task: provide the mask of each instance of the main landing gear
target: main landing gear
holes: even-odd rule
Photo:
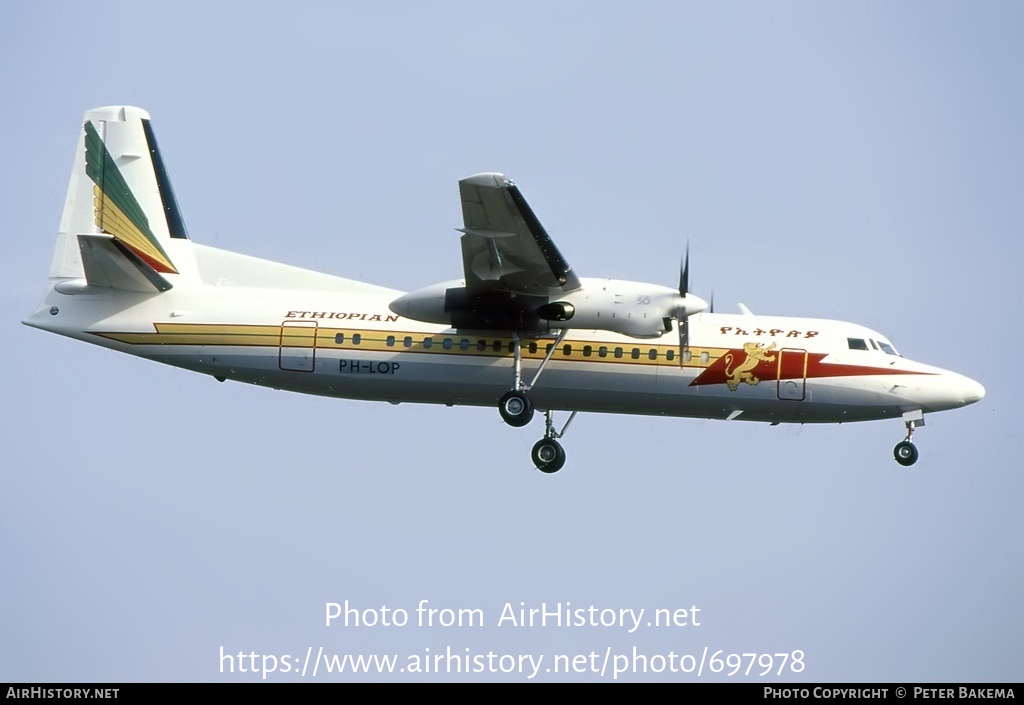
[[[543,472],[550,474],[556,472],[562,468],[566,459],[565,451],[557,439],[562,437],[570,424],[575,417],[577,412],[573,411],[560,431],[555,430],[553,420],[553,412],[549,409],[545,414],[545,436],[533,446],[531,457],[536,467]]]
[[[506,424],[517,428],[525,426],[532,420],[534,409],[532,402],[525,392],[517,390],[513,390],[504,394],[499,401],[499,413]]]
[[[527,425],[532,419],[535,411],[533,403],[527,392],[534,386],[549,360],[564,338],[567,331],[563,329],[558,335],[529,383],[525,383],[522,376],[522,364],[521,343],[518,334],[513,333],[513,388],[502,396],[498,403],[498,409],[504,423],[517,428]],[[554,473],[562,468],[566,459],[565,451],[556,439],[561,438],[577,413],[573,411],[560,432],[555,430],[551,410],[546,410],[545,415],[545,436],[532,447],[531,457],[537,468],[546,473]]]
[[[894,449],[894,459],[901,465],[907,467],[913,465],[918,459],[919,453],[912,441],[913,432],[916,427],[924,425],[923,415],[919,413],[914,417],[910,418],[905,417],[905,424],[907,428],[907,435],[905,439],[897,444]]]

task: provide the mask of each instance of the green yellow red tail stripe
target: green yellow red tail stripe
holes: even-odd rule
[[[167,254],[152,231],[145,213],[103,142],[91,121],[86,121],[85,126],[86,172],[94,184],[95,224],[104,232],[113,236],[158,272],[167,273],[178,273]]]

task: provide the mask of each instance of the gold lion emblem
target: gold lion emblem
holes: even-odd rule
[[[732,366],[735,361],[734,353],[730,352],[725,354],[726,363],[725,372],[727,379],[727,385],[730,391],[736,391],[740,383],[746,383],[752,385],[757,385],[761,379],[753,375],[752,371],[762,361],[770,362],[775,360],[775,355],[768,353],[776,347],[774,342],[766,348],[763,343],[749,342],[744,344],[745,359],[735,367]]]

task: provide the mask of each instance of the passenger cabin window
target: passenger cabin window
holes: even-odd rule
[[[852,338],[848,338],[849,349],[854,350],[862,350],[866,351],[869,349],[867,343],[864,339]]]
[[[423,341],[422,346],[425,348],[431,348],[433,343],[433,339],[429,337],[425,337]]]
[[[345,334],[343,333],[337,333],[335,339],[336,344],[340,345],[344,343],[345,338]]]
[[[444,338],[442,342],[442,345],[443,349],[448,350],[452,349],[452,340],[449,338]]]
[[[413,344],[413,338],[410,336],[405,336],[403,340],[403,346],[407,348],[411,348]]]
[[[389,335],[386,339],[386,345],[389,347],[393,347],[395,344],[395,340],[396,342],[395,336],[391,335]]]
[[[460,340],[460,344],[459,346],[461,350],[466,351],[469,349],[470,345],[470,341],[467,339],[462,339]]]

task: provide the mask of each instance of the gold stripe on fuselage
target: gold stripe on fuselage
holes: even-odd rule
[[[155,323],[153,333],[123,332],[96,332],[99,336],[131,345],[224,346],[292,348],[315,348],[319,350],[346,350],[394,354],[403,353],[498,358],[512,358],[513,339],[509,337],[466,336],[458,334],[284,325],[200,324]],[[598,341],[565,338],[552,355],[552,360],[577,362],[679,366],[679,346],[664,344],[617,345]],[[690,346],[684,367],[707,368],[729,349]],[[553,343],[551,338],[527,338],[522,340],[521,348],[523,360],[542,360]]]

